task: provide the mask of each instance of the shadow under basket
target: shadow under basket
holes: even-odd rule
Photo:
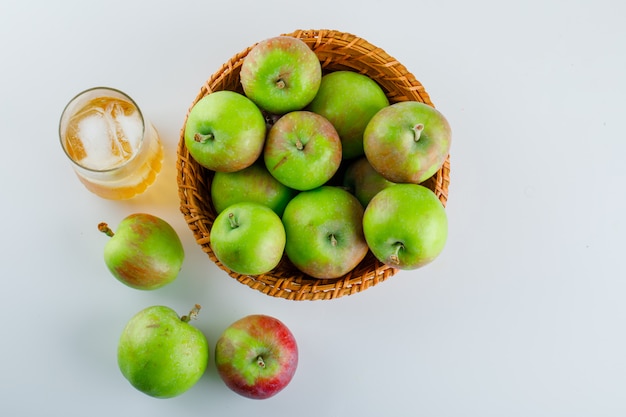
[[[332,279],[317,279],[304,274],[299,270],[284,256],[279,265],[269,273],[255,276],[241,275],[230,270],[218,261],[210,247],[210,232],[216,213],[211,201],[210,190],[213,173],[199,165],[190,155],[184,144],[184,124],[177,149],[177,180],[181,211],[197,242],[210,259],[229,275],[241,283],[270,296],[293,300],[329,300],[361,292],[386,280],[399,271],[378,261],[370,251],[357,267],[343,277]],[[425,89],[404,66],[381,49],[354,35],[332,30],[299,30],[286,35],[302,39],[318,56],[324,73],[340,70],[349,70],[365,74],[380,84],[391,103],[411,100],[433,105]],[[189,109],[201,98],[215,91],[228,90],[243,93],[239,75],[244,58],[255,45],[252,45],[234,56],[206,81]],[[445,207],[448,196],[450,161],[449,157],[435,175],[423,183],[435,193]]]

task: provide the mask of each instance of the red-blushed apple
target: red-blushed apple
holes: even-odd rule
[[[268,315],[254,314],[240,319],[230,325],[222,334],[216,343],[215,354],[215,361],[218,373],[228,388],[240,395],[253,399],[267,399],[279,393],[290,383],[297,369],[299,354],[296,339],[288,327],[281,321]]]
[[[371,78],[366,75],[352,71],[345,70],[324,74],[317,94],[307,109],[323,116],[331,122],[336,129],[342,141],[343,158],[347,160],[360,156],[364,154],[363,143],[363,133],[368,122],[378,111],[388,106],[389,101],[381,87]]]
[[[216,257],[224,266],[237,273],[244,275],[260,275],[268,272],[278,265],[283,255],[286,239],[285,230],[280,218],[273,210],[263,204],[252,202],[240,202],[229,206],[216,217],[210,231],[210,245]]]
[[[439,256],[446,243],[448,230],[448,220],[444,207],[433,191],[421,185],[415,184],[397,184],[382,190],[373,197],[365,210],[363,218],[363,228],[366,240],[374,256],[382,262],[394,268],[407,270],[419,268],[431,262]]]
[[[380,191],[385,188],[395,184],[385,178],[375,170],[374,170],[365,156],[351,162],[347,167],[343,175],[343,186],[347,188],[350,192],[354,194],[365,208],[371,199]]]
[[[324,117],[309,111],[293,111],[279,118],[269,131],[267,136],[263,153],[264,162],[270,174],[286,186],[299,191],[312,189],[322,185],[332,178],[339,168],[342,160],[341,141],[334,126]]]
[[[181,241],[177,233],[171,225],[159,217],[145,213],[134,213],[123,219],[119,224],[115,233],[104,221],[98,225],[98,229],[110,237],[104,248],[104,262],[114,277],[124,284],[134,289],[147,290],[154,290],[162,287],[172,282],[177,278],[184,260],[184,249]]]
[[[211,182],[211,199],[215,209],[218,214],[232,204],[246,201],[259,203],[268,206],[279,216],[281,216],[287,204],[297,191],[290,188],[275,179],[269,172],[261,158],[250,166],[235,172],[215,172]]]
[[[118,343],[117,360],[120,371],[133,387],[147,395],[157,398],[170,398],[183,394],[196,384],[205,372],[210,355],[207,339],[199,329],[191,325],[189,321],[197,316],[200,306],[196,305],[188,315],[179,317],[177,313],[168,306],[151,306],[140,311],[129,320],[123,330]]]
[[[277,36],[259,42],[252,48],[244,58],[240,73],[240,79],[245,95],[257,104],[261,109],[274,114],[282,114],[292,111],[302,109],[313,100],[319,88],[322,75],[321,65],[317,56],[303,40],[288,36]]]
[[[356,198],[343,188],[325,185],[315,189],[301,192],[290,201],[285,209],[282,219],[286,232],[287,239],[285,249],[286,255],[297,268],[311,277],[329,279],[341,277],[356,267],[367,254],[368,248],[363,233],[362,221],[364,209]]]
[[[214,171],[231,172],[237,171],[252,165],[262,153],[266,134],[266,123],[265,118],[260,109],[249,99],[243,95],[236,92],[223,90],[210,93],[196,102],[190,111],[184,129],[184,137],[185,145],[193,159],[204,167]]]
[[[451,142],[451,131],[449,123],[442,113],[427,104],[415,101],[405,101],[393,104],[381,110],[372,117],[367,126],[364,133],[364,152],[372,167],[390,181],[398,183],[421,183],[436,173],[441,167],[448,156]]]

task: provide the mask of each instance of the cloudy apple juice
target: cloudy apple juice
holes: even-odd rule
[[[61,118],[60,129],[60,136],[63,148],[73,163],[77,176],[90,191],[104,198],[113,199],[127,199],[143,192],[155,179],[162,166],[163,152],[160,140],[154,127],[144,119],[140,110],[130,98],[120,91],[106,88],[96,88],[85,91],[74,98],[67,106]]]

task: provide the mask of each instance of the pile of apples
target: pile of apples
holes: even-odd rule
[[[420,184],[436,173],[446,160],[450,149],[451,129],[445,117],[431,106],[417,101],[407,101],[391,104],[380,86],[371,78],[358,72],[346,70],[323,73],[319,58],[303,40],[289,36],[277,36],[257,43],[244,58],[239,75],[243,93],[225,90],[213,92],[199,99],[190,109],[184,129],[184,143],[191,157],[199,164],[214,173],[210,193],[217,216],[210,231],[210,245],[217,259],[230,270],[243,275],[262,275],[274,269],[285,254],[295,267],[310,277],[322,279],[340,278],[354,269],[370,251],[383,263],[397,269],[415,269],[433,261],[441,253],[447,238],[447,218],[443,205],[432,191]]]

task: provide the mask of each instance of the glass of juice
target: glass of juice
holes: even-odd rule
[[[126,94],[116,89],[105,87],[96,87],[84,91],[75,96],[66,106],[60,119],[59,134],[62,147],[72,163],[75,173],[88,190],[103,198],[118,200],[131,198],[145,191],[154,181],[161,168],[163,159],[163,149],[157,132],[150,122],[146,120],[136,103]]]

